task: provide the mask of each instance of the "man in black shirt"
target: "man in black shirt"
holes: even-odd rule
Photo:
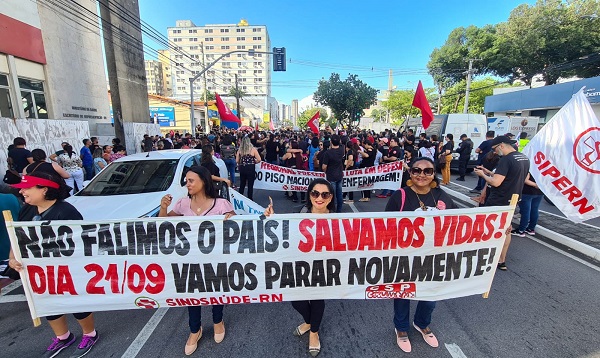
[[[466,173],[467,164],[468,164],[473,147],[473,142],[468,138],[466,134],[462,134],[460,137],[461,143],[460,141],[459,146],[456,150],[457,153],[459,153],[458,165],[459,169],[459,178],[455,179],[458,181],[465,181],[464,177]]]
[[[31,153],[29,150],[25,149],[26,143],[25,139],[21,137],[16,137],[13,141],[14,147],[8,151],[8,161],[9,167],[11,167],[19,173],[22,173],[23,169],[29,164],[33,163],[33,158]]]
[[[414,147],[415,139],[414,132],[412,129],[408,129],[407,133],[405,137],[404,144],[404,150],[407,151],[413,152],[412,154],[414,155]]]
[[[488,183],[488,193],[485,201],[484,206],[508,206],[513,194],[521,195],[527,173],[528,175],[530,164],[529,159],[524,155],[515,150],[513,146],[516,142],[505,136],[499,136],[494,138],[491,144],[494,151],[501,157],[494,173],[480,166],[475,169],[475,174],[483,178]],[[507,270],[505,262],[507,252],[511,239],[511,227],[509,226],[506,235],[506,239],[499,259],[498,268],[501,270]]]
[[[326,179],[331,183],[335,190],[336,210],[338,213],[342,212],[343,201],[342,192],[342,186],[344,163],[344,158],[345,152],[344,148],[340,147],[340,135],[331,135],[331,148],[325,152],[323,156],[322,168],[326,175]]]
[[[389,141],[389,147],[387,156],[384,154],[382,158],[384,163],[391,163],[400,160],[404,159],[404,150],[399,145],[399,141],[397,137],[392,137]],[[381,193],[376,198],[385,198],[392,195],[393,190],[383,189]]]

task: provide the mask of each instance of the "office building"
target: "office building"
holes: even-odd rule
[[[162,96],[164,95],[163,74],[163,70],[161,61],[151,60],[145,60],[145,68],[148,94],[153,94]]]

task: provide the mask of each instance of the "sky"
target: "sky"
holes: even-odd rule
[[[350,1],[328,0],[290,1],[280,0],[242,1],[224,0],[218,1],[190,0],[139,0],[141,18],[166,37],[168,27],[174,27],[176,20],[191,20],[198,26],[209,24],[234,24],[245,18],[250,25],[266,25],[272,47],[285,47],[287,54],[287,70],[283,72],[272,72],[272,94],[280,103],[291,104],[293,99],[301,99],[315,92],[321,78],[327,79],[335,72],[345,79],[350,73],[357,74],[362,81],[383,92],[388,86],[388,70],[393,69],[393,85],[398,89],[415,89],[420,79],[426,87],[433,87],[433,80],[425,68],[434,48],[442,46],[453,28],[499,23],[507,20],[511,10],[520,4],[536,2],[520,0],[483,1],[479,0],[413,1],[400,0],[384,1]],[[154,42],[147,42],[150,47],[157,49],[162,48]]]

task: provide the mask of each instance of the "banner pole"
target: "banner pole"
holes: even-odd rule
[[[13,219],[12,214],[10,210],[5,210],[2,212],[6,225],[7,231],[9,235],[12,250],[16,260],[22,263],[22,258],[15,231],[13,224]],[[41,325],[41,321],[36,312],[33,302],[32,295],[30,289],[31,287],[28,280],[28,276],[26,273],[27,268],[25,267],[20,273],[22,284],[24,291],[28,304],[34,327],[37,327]]]
[[[515,209],[518,202],[519,196],[518,194],[513,194],[510,201],[509,206],[510,206],[512,215],[510,216],[509,225],[512,225],[512,217],[513,219]],[[490,291],[489,290],[481,295],[485,299],[489,298],[489,293]],[[490,290],[491,288],[491,283],[490,285]]]

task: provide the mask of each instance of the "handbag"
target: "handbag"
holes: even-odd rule
[[[17,171],[13,169],[8,169],[5,174],[3,179],[4,183],[9,184],[17,184],[21,182],[21,177]]]
[[[446,165],[446,156],[444,154],[440,154],[438,157],[438,162],[437,164],[439,169],[444,169]]]

